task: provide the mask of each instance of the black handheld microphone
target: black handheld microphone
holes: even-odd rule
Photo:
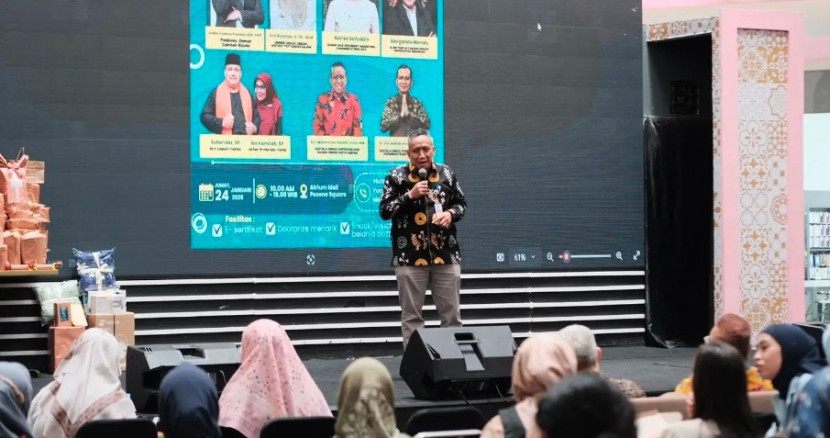
[[[421,169],[418,169],[418,175],[421,181],[427,180],[428,174],[427,170],[423,168],[419,168]],[[423,197],[424,206],[427,217],[429,216],[428,211],[429,206],[428,197]]]

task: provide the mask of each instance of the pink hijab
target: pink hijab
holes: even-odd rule
[[[516,403],[516,411],[525,429],[525,438],[538,438],[543,436],[541,429],[536,425],[537,400],[544,392],[560,380],[577,372],[577,361],[575,353],[568,343],[555,333],[540,333],[532,336],[524,341],[517,350],[512,369],[512,389]],[[504,437],[504,432],[500,416],[495,416],[485,426],[481,434],[481,438]]]
[[[313,380],[294,349],[284,329],[277,323],[271,320],[261,319],[248,325],[242,335],[241,364],[224,389],[219,400],[220,426],[233,428],[249,438],[258,438],[263,427],[271,419],[283,417],[328,416],[332,415],[324,396]]]
[[[563,378],[576,373],[577,361],[573,349],[557,333],[540,333],[532,336],[524,341],[517,350],[512,369],[512,389],[516,401],[520,402],[527,398],[539,395]]]

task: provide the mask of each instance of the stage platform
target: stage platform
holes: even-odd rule
[[[656,395],[673,390],[678,381],[690,374],[695,349],[689,348],[666,349],[641,346],[604,347],[601,367],[603,374],[613,377],[631,379],[639,383],[648,395]],[[430,401],[415,399],[403,380],[398,375],[401,356],[379,356],[379,360],[386,365],[392,375],[396,400],[396,416],[402,429],[409,417],[417,410],[430,407],[464,405],[464,400]],[[336,410],[337,396],[341,374],[353,359],[337,359],[314,358],[303,361],[307,368],[325,395],[333,410]],[[470,403],[480,409],[486,418],[493,416],[500,409],[508,405],[512,400],[494,399],[469,399]],[[52,375],[43,374],[32,381],[36,392],[51,381]]]

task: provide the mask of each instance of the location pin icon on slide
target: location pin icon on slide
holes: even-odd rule
[[[307,194],[308,188],[306,184],[301,184],[299,187],[300,193],[300,197],[301,199],[305,199],[307,198]]]

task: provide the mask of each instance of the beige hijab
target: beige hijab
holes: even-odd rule
[[[391,375],[384,365],[376,359],[365,357],[356,360],[346,368],[342,376],[338,399],[338,413],[335,429],[335,438],[400,438],[408,437],[397,430],[394,410],[394,398]]]
[[[96,328],[86,330],[74,343],[69,354],[56,369],[53,382],[39,391],[32,402],[28,418],[28,422],[32,432],[36,437],[49,438],[73,438],[81,426],[87,422],[100,419],[113,419],[136,418],[135,406],[121,387],[119,359],[125,354],[125,345],[121,343],[109,332]]]
[[[524,427],[526,438],[542,437],[542,433],[536,424],[535,417],[537,410],[537,398],[543,394],[546,390],[565,377],[575,374],[577,370],[577,361],[575,353],[568,343],[563,340],[555,333],[541,333],[532,336],[524,341],[520,346],[514,359],[512,371],[512,391],[517,402],[516,409]],[[496,416],[487,423],[482,433],[481,437],[504,437],[503,425],[500,416]]]

